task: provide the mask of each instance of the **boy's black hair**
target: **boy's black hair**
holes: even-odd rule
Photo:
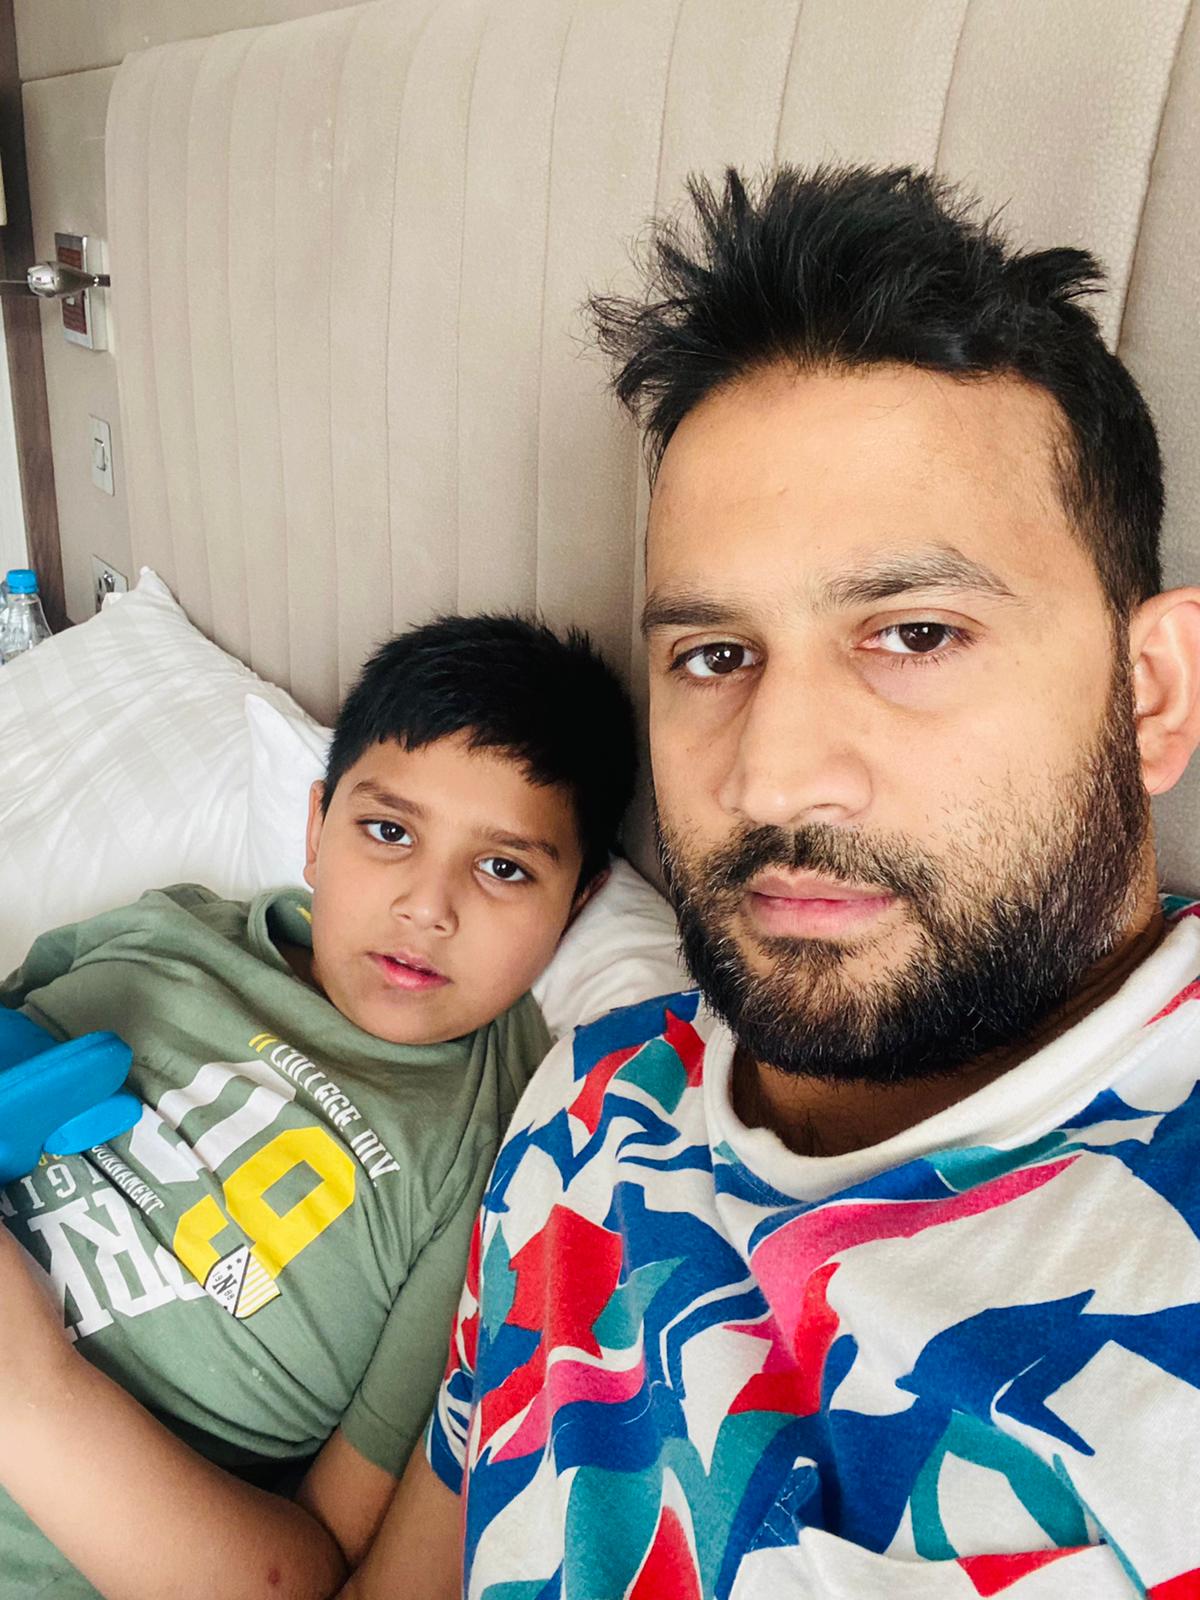
[[[644,299],[594,296],[590,303],[600,344],[616,362],[615,392],[644,427],[652,477],[678,424],[706,395],[746,374],[780,362],[801,369],[830,370],[896,362],[969,379],[1016,375],[1043,389],[1057,402],[1065,422],[1053,449],[1061,496],[1118,618],[1161,587],[1159,542],[1163,497],[1160,457],[1152,419],[1132,377],[1103,341],[1094,316],[1078,301],[1104,281],[1093,256],[1072,248],[1022,251],[1008,247],[992,219],[977,220],[973,204],[944,182],[910,168],[822,167],[808,173],[786,165],[766,174],[753,190],[730,168],[719,193],[702,177],[689,180],[694,226],[670,218],[655,225],[649,238]]]
[[[561,640],[546,624],[516,615],[443,616],[390,640],[369,659],[339,712],[328,757],[323,803],[326,811],[341,777],[375,743],[391,740],[412,751],[454,734],[469,731],[471,748],[509,752],[536,785],[564,785],[572,796],[583,852],[580,889],[604,869],[633,791],[637,761],[634,712],[626,689],[583,632],[572,627]]]

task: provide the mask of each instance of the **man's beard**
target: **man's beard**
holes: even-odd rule
[[[666,822],[658,822],[663,869],[679,918],[682,953],[704,996],[753,1059],[789,1073],[834,1081],[891,1084],[944,1075],[986,1054],[1025,1039],[1079,987],[1085,973],[1120,943],[1136,901],[1136,878],[1149,820],[1132,712],[1128,675],[1116,682],[1098,738],[1073,776],[1059,781],[1036,813],[1032,796],[1012,794],[975,829],[975,839],[937,859],[921,854],[904,837],[822,825],[747,827],[701,861],[689,861]],[[906,903],[917,946],[897,970],[857,982],[842,969],[857,947],[824,940],[745,934],[759,954],[761,971],[751,968],[732,931],[750,879],[769,869],[809,870],[850,884],[880,886]]]

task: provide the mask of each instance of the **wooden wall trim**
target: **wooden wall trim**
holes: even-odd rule
[[[22,498],[30,559],[39,576],[39,587],[49,622],[56,631],[66,625],[62,561],[39,306],[34,296],[4,295],[2,305]],[[26,158],[23,110],[12,0],[0,0],[0,145],[8,218],[7,226],[0,228],[0,277],[20,277],[35,259]]]

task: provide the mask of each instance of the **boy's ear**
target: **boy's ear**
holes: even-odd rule
[[[585,907],[606,883],[610,876],[610,869],[606,867],[577,893],[563,931],[571,926]]]
[[[1177,783],[1200,739],[1200,587],[1171,590],[1150,598],[1135,610],[1129,631],[1135,702],[1135,721],[1144,785],[1151,796],[1164,793]]]
[[[315,887],[315,869],[320,840],[325,820],[322,804],[324,792],[324,782],[316,781],[311,786],[309,798],[309,809],[306,833],[306,859],[303,875],[306,882],[311,887]]]

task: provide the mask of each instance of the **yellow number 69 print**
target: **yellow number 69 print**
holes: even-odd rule
[[[199,1282],[204,1283],[222,1256],[212,1242],[230,1222],[236,1225],[251,1243],[251,1254],[272,1280],[354,1201],[355,1171],[352,1157],[322,1128],[310,1127],[282,1131],[240,1165],[223,1183],[224,1212],[212,1195],[206,1196],[182,1215],[175,1230],[173,1252]],[[301,1163],[309,1165],[321,1181],[284,1213],[278,1213],[265,1197],[271,1188]]]

